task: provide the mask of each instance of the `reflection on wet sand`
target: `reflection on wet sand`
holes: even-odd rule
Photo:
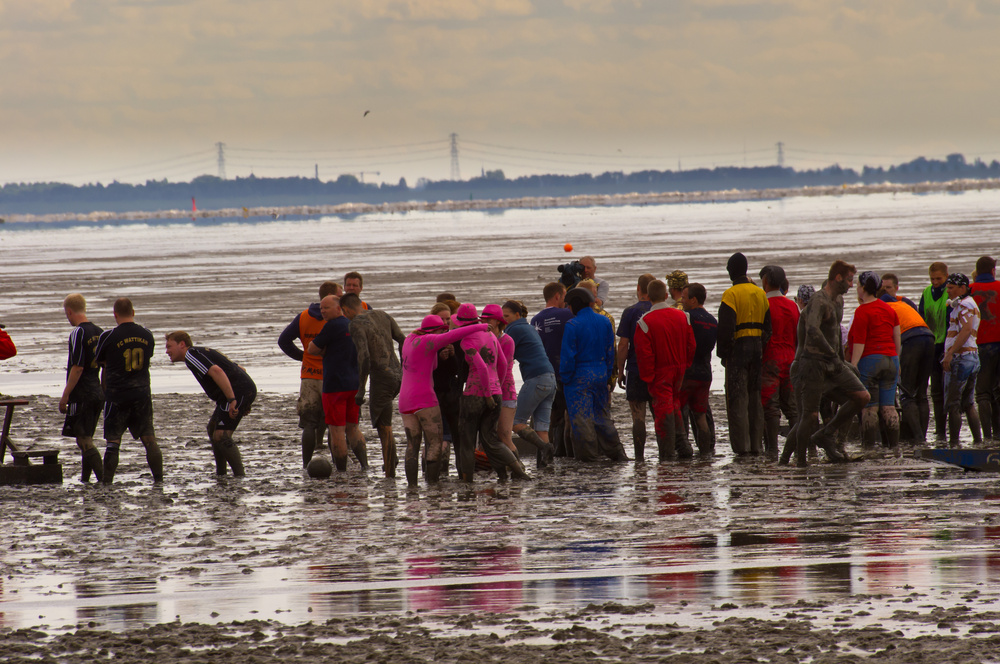
[[[201,396],[158,396],[157,411],[181,435],[164,440],[174,471],[163,485],[152,487],[139,449],[126,449],[121,482],[110,489],[70,482],[58,488],[3,488],[18,537],[1,551],[0,618],[5,626],[93,623],[114,629],[180,619],[209,622],[265,617],[291,623],[370,613],[413,611],[432,614],[521,611],[523,606],[572,611],[598,602],[647,603],[665,612],[724,604],[772,605],[801,601],[845,601],[862,595],[902,597],[916,591],[937,596],[1000,583],[1000,557],[994,550],[1000,527],[991,524],[997,496],[994,479],[895,456],[838,467],[820,463],[807,471],[779,468],[767,462],[736,462],[727,456],[681,464],[581,464],[567,459],[529,483],[495,484],[484,477],[471,488],[449,479],[440,486],[409,490],[393,481],[362,474],[356,466],[335,481],[311,481],[298,466],[297,431],[285,415],[295,397],[270,396],[244,432],[248,462],[269,471],[240,481],[213,479],[198,434],[201,418],[184,418]],[[49,421],[40,407],[24,426],[44,438]],[[621,406],[615,417],[629,417]]]
[[[243,481],[214,479],[203,431],[209,405],[196,388],[187,371],[160,358],[154,369],[155,415],[168,470],[166,483],[152,488],[138,444],[126,443],[115,487],[80,486],[73,442],[59,437],[56,401],[40,396],[19,414],[17,439],[62,448],[67,482],[60,487],[0,487],[11,536],[0,542],[0,624],[10,627],[94,623],[114,629],[180,620],[211,622],[263,617],[290,623],[388,611],[444,613],[579,609],[595,602],[649,603],[655,611],[691,620],[714,606],[828,601],[856,606],[859,596],[886,596],[886,606],[919,591],[936,603],[998,583],[996,479],[891,454],[842,467],[779,468],[763,460],[733,461],[723,427],[715,458],[681,463],[580,464],[563,459],[529,483],[497,484],[483,476],[471,489],[454,481],[410,491],[403,484],[361,474],[357,466],[332,481],[311,481],[301,472],[295,411],[298,370],[274,345],[282,327],[309,302],[319,280],[347,270],[326,244],[303,246],[301,237],[350,237],[351,266],[366,274],[366,297],[412,330],[434,292],[449,290],[481,303],[523,294],[531,311],[539,309],[541,286],[553,277],[566,240],[599,256],[601,274],[612,281],[615,312],[631,302],[625,285],[647,269],[662,275],[679,266],[707,286],[714,305],[726,282],[725,257],[739,247],[759,266],[765,259],[783,264],[793,284],[818,282],[833,256],[844,255],[860,266],[894,269],[907,295],[918,293],[929,261],[974,256],[976,239],[993,230],[1000,193],[984,192],[952,197],[791,200],[718,205],[506,212],[481,226],[479,213],[374,215],[347,222],[338,219],[222,224],[184,229],[198,245],[225,241],[234,254],[220,264],[208,264],[203,253],[167,242],[175,226],[3,232],[5,257],[0,276],[7,297],[4,324],[23,339],[18,356],[3,366],[4,392],[18,391],[18,381],[50,374],[59,393],[64,376],[66,326],[60,301],[68,290],[86,291],[98,323],[106,324],[114,296],[132,294],[140,321],[158,334],[184,326],[246,364],[262,389],[260,405],[239,429],[249,476]],[[874,227],[897,240],[893,255],[869,242]],[[484,268],[485,246],[506,266],[502,277]],[[621,431],[628,431],[629,414],[617,393],[614,414]],[[969,229],[957,238],[947,232],[944,219]],[[839,229],[818,242],[817,227]]]

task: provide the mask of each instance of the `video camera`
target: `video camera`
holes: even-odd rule
[[[560,273],[559,282],[563,284],[568,289],[574,288],[583,278],[585,268],[580,261],[574,261],[569,263],[557,266],[557,268]]]

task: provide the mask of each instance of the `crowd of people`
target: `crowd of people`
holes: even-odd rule
[[[964,416],[975,444],[1000,435],[1000,292],[994,258],[980,257],[971,278],[936,261],[929,268],[929,282],[916,303],[898,294],[899,280],[893,273],[860,272],[846,261],[835,260],[820,288],[802,284],[792,299],[785,270],[770,264],[758,270],[759,285],[748,276],[748,258],[736,252],[726,266],[732,284],[722,295],[717,319],[705,308],[707,290],[678,269],[660,280],[647,273],[637,279],[634,303],[623,310],[617,323],[604,309],[610,285],[596,276],[596,260],[586,256],[570,287],[558,280],[543,286],[544,307],[533,316],[519,299],[477,307],[440,293],[417,329],[406,335],[390,315],[362,301],[363,277],[355,271],[320,286],[319,299],[293,318],[277,339],[282,351],[301,364],[298,411],[303,467],[326,445],[338,471],[346,471],[350,453],[367,470],[367,445],[358,423],[364,402],[380,442],[384,475],[394,478],[399,462],[392,418],[398,407],[405,433],[404,473],[412,486],[422,474],[432,484],[448,473],[453,450],[459,480],[472,482],[477,465],[492,469],[501,480],[530,478],[521,456],[531,450],[540,469],[561,455],[584,461],[629,459],[610,411],[614,385],[623,388],[629,407],[634,460],[646,459],[646,411],[650,411],[659,461],[714,454],[716,438],[710,400],[713,350],[723,363],[729,441],[736,456],[769,455],[783,464],[807,465],[810,449],[822,449],[832,462],[847,461],[844,430],[858,421],[863,448],[927,442],[932,408],[936,444],[958,447]],[[105,331],[88,320],[84,296],[71,293],[62,304],[71,326],[67,379],[58,409],[66,415],[62,435],[75,438],[81,453],[82,480],[114,481],[124,431],[142,442],[154,481],[163,478],[163,458],[154,432],[149,367],[155,344],[153,333],[136,323],[132,301],[120,297],[114,304],[115,328]],[[164,338],[169,360],[186,364],[215,406],[206,430],[219,474],[245,475],[240,449],[232,435],[255,401],[257,387],[244,369],[216,350],[194,345],[188,332],[174,331]],[[844,325],[844,303],[854,287],[858,303],[851,321]],[[103,457],[93,441],[102,412],[106,445]],[[0,338],[4,357],[17,352],[5,331]],[[788,427],[783,448],[778,450],[782,415]],[[523,383],[518,391],[513,375],[515,360]]]

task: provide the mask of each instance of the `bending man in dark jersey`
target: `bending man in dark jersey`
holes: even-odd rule
[[[176,331],[166,335],[166,352],[172,363],[184,361],[210,398],[217,404],[207,428],[215,460],[217,475],[224,476],[227,472],[227,462],[235,477],[244,477],[245,471],[240,451],[232,436],[243,416],[249,411],[256,396],[256,386],[245,370],[214,349],[202,347],[194,347],[189,334],[183,331]]]

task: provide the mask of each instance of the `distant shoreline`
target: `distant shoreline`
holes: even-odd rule
[[[586,194],[567,196],[540,196],[500,199],[389,202],[380,204],[364,203],[346,203],[325,205],[264,206],[191,211],[180,209],[154,211],[33,214],[9,214],[2,219],[7,223],[38,223],[75,221],[100,223],[107,221],[200,218],[235,218],[337,216],[355,216],[363,214],[512,209],[530,209],[730,202],[754,200],[772,200],[785,198],[905,193],[919,194],[1000,189],[1000,179],[960,179],[944,182],[859,184],[742,190],[738,189],[715,191],[609,194]]]

